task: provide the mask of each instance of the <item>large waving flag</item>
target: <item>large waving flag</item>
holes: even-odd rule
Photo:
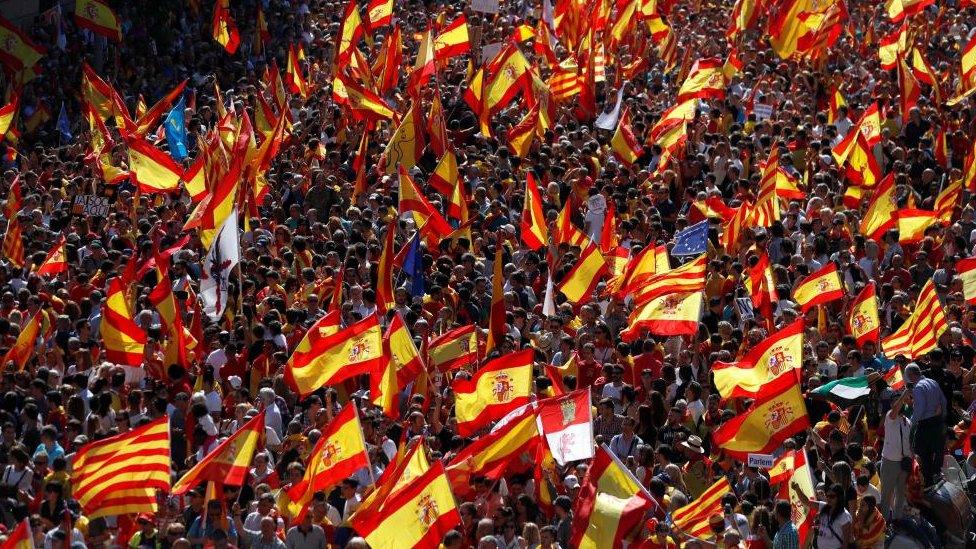
[[[919,295],[914,309],[909,318],[905,320],[899,329],[882,340],[882,348],[886,356],[892,358],[903,355],[910,360],[914,360],[929,352],[937,346],[938,339],[947,328],[947,322],[943,307],[936,292],[933,280],[929,279],[923,287]]]
[[[174,495],[180,495],[206,481],[213,482],[227,486],[242,486],[247,476],[255,451],[264,444],[265,428],[265,414],[263,410],[241,426],[238,430],[228,437],[196,464],[175,483],[169,492]]]
[[[365,496],[355,512],[349,519],[350,524],[356,529],[362,520],[368,521],[375,514],[392,507],[393,498],[405,488],[410,480],[421,476],[429,471],[432,465],[427,455],[426,446],[422,439],[417,439],[399,445],[397,453],[376,482],[376,488]]]
[[[591,242],[588,242],[573,267],[565,276],[557,289],[566,296],[567,300],[575,304],[583,304],[589,301],[597,285],[608,272],[609,267],[598,247]]]
[[[323,386],[334,384],[354,376],[368,373],[381,366],[386,358],[383,351],[382,334],[376,315],[371,315],[366,318],[339,331],[323,337],[310,337],[312,331],[301,341],[289,358],[285,370],[285,380],[291,388],[304,397]]]
[[[360,14],[358,4],[355,0],[350,0],[346,7],[342,19],[341,28],[338,39],[338,46],[336,56],[336,64],[340,65],[348,60],[352,55],[352,50],[358,46],[358,43],[364,34],[366,29]]]
[[[44,315],[44,311],[39,311],[33,315],[25,326],[21,330],[15,342],[7,352],[3,358],[2,365],[3,367],[12,362],[18,372],[24,369],[29,359],[34,355],[37,339],[41,335],[42,315]]]
[[[859,348],[865,341],[878,341],[880,329],[880,323],[875,285],[873,281],[867,284],[852,302],[847,313],[846,322],[848,332],[855,337]],[[961,275],[960,261],[957,265]]]
[[[773,470],[778,469],[781,463],[785,464],[783,480],[780,484],[779,497],[789,500],[793,511],[792,520],[798,531],[800,547],[805,547],[813,531],[816,512],[811,509],[808,503],[816,494],[811,469],[807,461],[806,452],[801,450],[788,452],[781,457],[770,471],[771,483]]]
[[[120,435],[89,443],[78,450],[72,461],[71,485],[73,497],[78,500],[86,516],[93,518],[97,517],[156,512],[158,507],[157,489],[167,493],[170,488],[171,449],[170,444],[169,418],[165,415],[159,419]]]
[[[454,329],[438,336],[429,342],[427,352],[430,365],[441,371],[449,371],[458,369],[477,361],[478,347],[476,326],[472,324]]]
[[[456,379],[453,384],[455,395],[455,411],[457,418],[457,430],[459,435],[467,437],[486,427],[492,422],[500,419],[513,410],[529,402],[532,391],[534,349],[530,348],[489,361],[469,379]]]
[[[835,263],[829,260],[826,265],[817,271],[812,273],[793,289],[793,300],[800,306],[802,313],[805,313],[814,307],[844,297],[845,291]]]
[[[121,27],[117,17],[109,5],[101,0],[77,0],[75,6],[75,12],[74,16],[76,25],[81,28],[86,28],[94,33],[105,37],[116,42],[122,42]]]
[[[411,177],[402,165],[399,170],[399,204],[398,211],[400,215],[410,212],[413,216],[416,226],[435,235],[439,238],[443,238],[452,232],[452,228],[436,208],[432,205],[418,188],[412,176]]]
[[[897,220],[896,213],[898,209],[897,194],[897,188],[894,183],[894,173],[889,173],[875,189],[872,200],[860,223],[859,229],[862,234],[879,242],[882,235],[888,230],[895,227]]]
[[[394,6],[393,0],[370,0],[367,6],[367,15],[370,29],[374,30],[386,25],[390,25],[392,21],[392,17]]]
[[[200,284],[200,298],[204,305],[204,310],[212,320],[216,321],[223,315],[228,303],[231,272],[240,261],[240,248],[238,231],[237,210],[235,207],[224,221],[211,244],[204,258]]]
[[[390,174],[396,173],[400,166],[406,169],[412,168],[420,158],[425,147],[422,115],[418,103],[412,103],[388,143],[384,152],[385,164],[385,173]]]
[[[446,151],[439,161],[434,171],[428,181],[429,186],[444,196],[450,196],[454,189],[459,178],[457,160],[455,154],[450,151]]]
[[[752,406],[742,414],[723,424],[713,434],[713,441],[731,458],[745,461],[749,453],[770,453],[781,446],[786,439],[810,427],[809,417],[797,376],[783,375],[763,386],[757,394]]]
[[[304,515],[314,494],[319,491],[328,490],[363,467],[369,467],[368,455],[360,423],[358,412],[354,403],[350,402],[334,418],[310,452],[304,476],[301,481],[294,483],[287,491],[287,505],[279,509],[293,519]]]
[[[119,364],[137,367],[143,363],[145,347],[147,338],[145,333],[134,320],[133,313],[126,297],[126,286],[132,282],[116,276],[109,281],[106,298],[102,310],[102,321],[100,325],[100,330],[103,338],[105,355],[107,360]]]
[[[631,531],[641,526],[645,513],[659,505],[637,480],[626,466],[620,462],[606,446],[600,446],[579,490],[573,510],[573,528],[569,546],[580,548],[620,547]]]
[[[563,395],[542,400],[538,404],[539,423],[551,454],[556,463],[563,465],[571,461],[590,459],[594,456],[595,441],[593,437],[591,395],[590,390],[582,389]]]
[[[628,328],[620,333],[621,337],[624,341],[633,341],[639,338],[643,329],[652,334],[661,335],[689,335],[697,333],[701,316],[703,301],[703,293],[698,291],[679,293],[669,293],[652,299],[635,309],[631,314],[628,320]]]
[[[184,325],[182,313],[177,303],[171,280],[168,276],[171,255],[184,246],[185,242],[157,254],[152,260],[146,262],[145,273],[153,267],[148,264],[153,263],[157,266],[158,277],[156,286],[149,294],[149,301],[153,304],[160,316],[160,323],[168,338],[163,345],[164,359],[166,364],[178,364],[188,368],[191,364],[189,352],[197,346],[198,342]],[[138,279],[143,275],[137,274]]]
[[[62,234],[50,249],[42,264],[37,268],[36,274],[43,276],[49,276],[54,275],[68,271],[68,265],[65,253],[65,238]]]
[[[899,233],[899,243],[903,245],[918,244],[924,239],[925,233],[929,228],[939,223],[938,214],[932,211],[909,208],[901,208],[896,212],[897,226]]]
[[[6,19],[0,16],[0,62],[7,66],[14,73],[33,68],[43,56],[46,50],[36,44],[24,33]]]
[[[723,476],[702,493],[698,498],[673,512],[672,517],[675,527],[689,535],[703,539],[714,539],[714,534],[709,525],[709,520],[712,515],[723,514],[722,498],[733,490],[726,477]]]
[[[218,0],[215,4],[212,25],[212,36],[224,49],[227,53],[233,55],[237,50],[240,44],[240,37],[238,29],[231,15],[229,7],[229,0]]]
[[[357,522],[356,531],[363,536],[372,549],[398,549],[406,547],[421,548],[436,547],[445,534],[460,525],[461,519],[448,477],[441,461],[433,464],[427,472],[418,477],[411,479],[394,495],[387,501],[382,511]]]
[[[507,469],[525,471],[535,466],[536,445],[540,442],[540,433],[537,423],[537,413],[527,406],[525,411],[520,413],[501,428],[479,437],[454,457],[447,467],[447,473],[454,491],[459,497],[470,494],[473,477],[482,476],[492,481],[499,480]]]
[[[722,60],[717,58],[707,58],[697,60],[679,89],[676,102],[681,103],[691,99],[711,99],[720,100],[724,98],[726,85],[724,75],[722,70],[723,66]]]
[[[467,22],[465,15],[463,13],[441,30],[441,32],[435,37],[433,42],[435,59],[440,60],[445,60],[468,53],[471,47],[469,37]]]
[[[800,319],[771,335],[747,352],[740,361],[733,363],[716,362],[713,368],[715,386],[723,398],[747,397],[754,398],[766,384],[782,376],[798,376],[802,369],[803,355],[803,337],[804,321]]]
[[[143,138],[132,135],[127,140],[129,155],[129,165],[130,173],[141,191],[145,193],[163,192],[167,193],[177,191],[184,174],[182,167],[175,162],[170,156],[165,154]]]
[[[698,257],[672,270],[658,272],[655,266],[655,274],[634,278],[629,286],[622,289],[626,294],[631,294],[634,302],[639,306],[659,297],[669,294],[702,291],[705,286],[705,277],[707,269],[707,257],[705,253]]]

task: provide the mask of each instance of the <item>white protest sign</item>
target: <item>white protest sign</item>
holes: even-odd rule
[[[747,457],[747,466],[765,469],[771,469],[774,463],[774,456],[767,454],[761,454],[749,453]]]

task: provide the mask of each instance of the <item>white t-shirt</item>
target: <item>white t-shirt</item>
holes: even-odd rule
[[[822,509],[817,521],[818,535],[816,545],[819,549],[843,549],[842,539],[844,527],[852,522],[852,518],[849,512],[845,509],[838,517],[831,522],[828,516]]]
[[[886,413],[884,416],[884,425],[885,435],[881,454],[884,459],[892,461],[899,461],[904,457],[911,456],[912,452],[910,439],[911,421],[900,414],[897,419],[891,419],[890,414]]]

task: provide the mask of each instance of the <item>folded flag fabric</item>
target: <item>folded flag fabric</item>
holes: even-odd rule
[[[678,256],[697,255],[705,253],[707,247],[708,231],[708,222],[705,220],[690,226],[674,235],[675,244],[671,251],[671,255]]]

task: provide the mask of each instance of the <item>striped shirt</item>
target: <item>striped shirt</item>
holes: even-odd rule
[[[773,549],[799,549],[799,538],[797,528],[790,522],[786,522],[776,533],[773,539]]]

